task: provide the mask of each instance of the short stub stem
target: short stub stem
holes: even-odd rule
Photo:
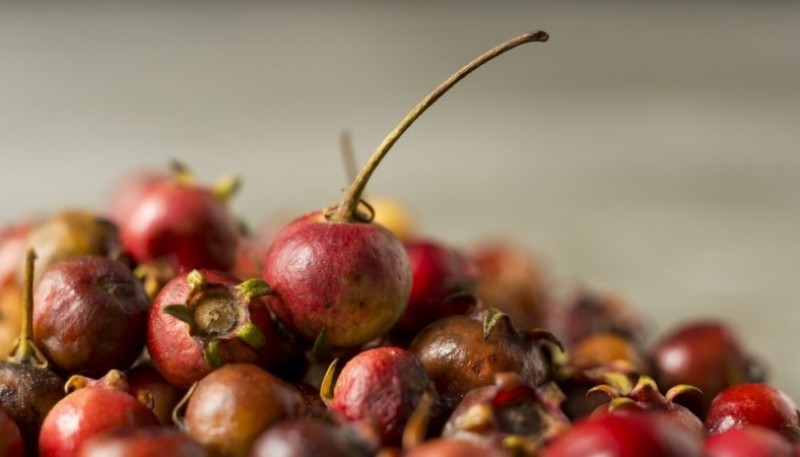
[[[512,49],[523,44],[533,42],[546,42],[550,36],[544,31],[533,31],[515,37],[491,49],[470,62],[452,75],[438,86],[417,104],[384,139],[371,155],[368,161],[348,188],[343,200],[334,213],[330,216],[330,220],[336,222],[353,222],[358,220],[357,209],[367,183],[375,169],[401,135],[408,129],[413,122],[445,93],[463,78],[487,62]]]

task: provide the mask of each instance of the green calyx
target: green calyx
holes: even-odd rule
[[[245,299],[250,300],[254,298],[265,296],[271,294],[271,287],[264,281],[257,278],[253,278],[244,281],[237,286],[236,287]]]

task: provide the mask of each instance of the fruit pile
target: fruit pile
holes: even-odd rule
[[[415,232],[408,216],[395,205],[369,204],[363,193],[371,174],[398,138],[425,110],[458,81],[488,61],[524,43],[547,41],[546,32],[531,32],[505,42],[475,59],[427,95],[378,147],[338,204],[300,216],[280,228],[273,221],[253,233],[238,222],[226,203],[240,186],[232,177],[210,187],[196,182],[187,168],[175,162],[170,171],[133,173],[110,193],[107,211],[63,210],[43,219],[12,223],[0,236],[0,352],[10,355],[0,363],[0,456],[271,456],[677,456],[800,456],[800,415],[788,396],[765,382],[765,370],[723,321],[688,322],[651,343],[634,311],[617,297],[583,288],[558,293],[529,249],[507,239],[459,249]]]

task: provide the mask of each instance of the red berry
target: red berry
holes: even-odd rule
[[[705,422],[705,427],[707,435],[713,435],[747,425],[757,425],[787,434],[791,434],[790,428],[797,429],[800,424],[800,419],[795,403],[783,392],[769,385],[761,383],[748,383],[730,387],[724,390],[714,398],[710,406]]]

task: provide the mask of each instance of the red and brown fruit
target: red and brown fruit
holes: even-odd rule
[[[293,355],[290,346],[277,332],[270,313],[261,297],[271,292],[261,279],[241,280],[224,272],[202,269],[181,274],[169,281],[154,298],[148,318],[146,343],[152,364],[169,383],[180,389],[186,389],[220,366],[227,363],[252,363],[265,366],[284,361]]]
[[[50,266],[43,274],[35,292],[33,322],[34,341],[57,370],[63,373],[86,373],[98,376],[112,369],[127,370],[140,354],[144,346],[144,336],[150,304],[141,284],[126,265],[110,258],[97,256],[85,256],[63,261]]]

